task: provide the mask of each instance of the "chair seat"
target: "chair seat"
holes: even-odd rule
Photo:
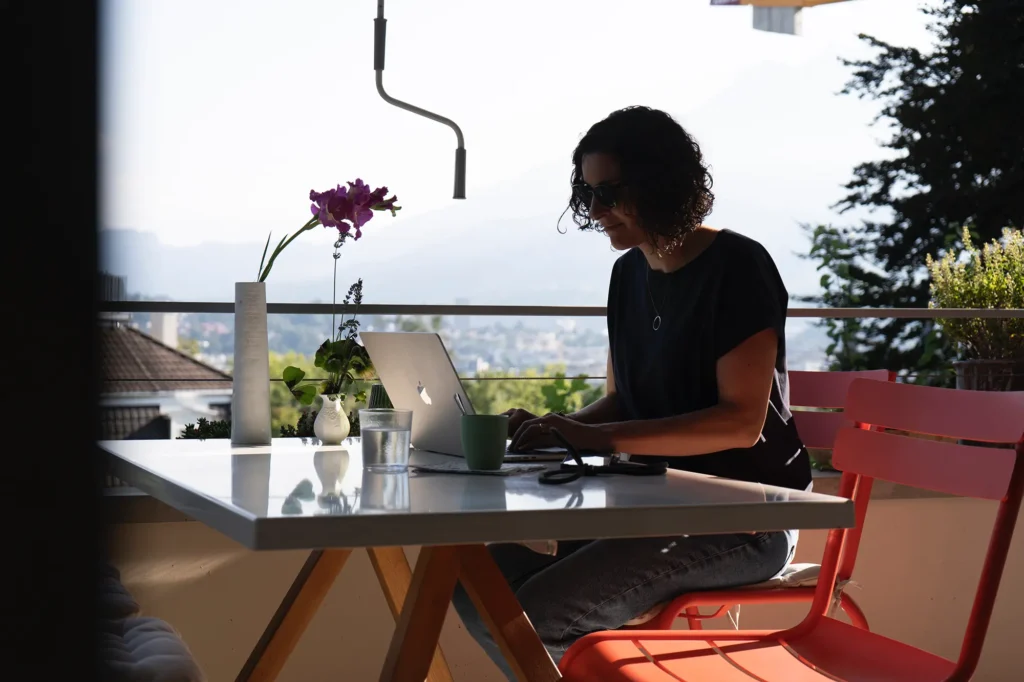
[[[789,564],[781,574],[767,581],[759,583],[731,588],[735,590],[755,590],[800,587],[815,587],[822,567],[818,564],[807,563]],[[674,600],[661,603],[632,619],[625,624],[626,627],[634,627],[642,625],[652,620],[671,604]]]
[[[749,682],[756,680],[767,682],[934,682],[946,679],[955,667],[953,663],[940,657],[824,616],[809,634],[788,640],[781,639],[782,633],[742,633],[701,631],[643,631],[600,633],[583,638],[570,649],[562,660],[562,672],[566,681],[639,682]]]

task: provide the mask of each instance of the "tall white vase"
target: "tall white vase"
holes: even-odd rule
[[[266,290],[264,282],[236,282],[235,287],[234,320],[234,356],[232,406],[232,427],[231,440],[233,445],[269,445],[271,441],[271,428]]]
[[[270,454],[240,454],[231,456],[231,500],[234,505],[261,517],[265,517],[268,513],[270,494]]]

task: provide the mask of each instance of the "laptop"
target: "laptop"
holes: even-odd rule
[[[425,332],[378,332],[362,331],[359,336],[393,405],[398,409],[407,409],[413,411],[411,443],[415,449],[463,457],[460,422],[461,414],[456,395],[469,414],[476,414],[439,335]],[[567,454],[563,448],[553,448],[529,452],[506,453],[505,462],[549,461],[562,462]]]

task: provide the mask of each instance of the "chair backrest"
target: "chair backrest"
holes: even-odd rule
[[[857,500],[864,494],[870,494],[870,483],[874,478],[960,496],[999,501],[999,506],[954,679],[967,679],[977,666],[1024,491],[1024,392],[988,392],[947,389],[885,382],[857,380],[851,383],[845,413],[857,426],[840,429],[833,453],[833,465],[844,472],[841,490]],[[845,553],[846,530],[831,532],[814,609],[826,609],[839,568],[839,557]],[[962,440],[990,443],[1017,444],[1015,449],[961,444]],[[886,432],[880,429],[895,430],[917,436]],[[956,439],[942,441],[920,437]]]
[[[954,495],[999,500],[1004,499],[1016,459],[1012,449],[974,446],[891,433],[865,430],[873,426],[919,435],[1013,445],[1024,431],[1024,392],[982,392],[855,380],[851,385],[845,414],[861,428],[841,428],[835,444],[832,464],[842,471]]]
[[[871,379],[881,381],[895,381],[895,373],[885,370],[842,372],[796,371],[789,372],[790,404],[795,408],[812,408],[835,409],[844,407],[850,384],[857,379]],[[804,444],[810,448],[831,449],[839,430],[853,424],[843,412],[819,412],[795,410],[793,414],[797,429]]]
[[[895,373],[887,370],[868,370],[843,372],[798,371],[790,372],[790,404],[796,408],[822,408],[832,410],[845,407],[849,387],[855,380],[864,379],[895,382]],[[794,408],[793,415],[799,435],[807,448],[832,449],[840,428],[853,426],[853,421],[842,411],[800,411]],[[861,532],[870,496],[870,490],[855,499],[856,526],[847,533],[843,555],[839,570],[839,579],[847,580],[852,576],[860,543]],[[844,492],[846,497],[853,497],[853,490]]]

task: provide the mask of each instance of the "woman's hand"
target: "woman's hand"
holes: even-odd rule
[[[537,417],[524,421],[514,433],[509,449],[512,452],[533,450],[540,448],[560,447],[561,443],[552,436],[551,429],[557,429],[578,451],[603,452],[610,452],[612,448],[611,442],[604,430],[597,426],[583,424],[557,414],[549,414],[542,417]]]
[[[523,409],[518,408],[514,408],[501,413],[509,417],[508,437],[512,438],[522,425],[524,423],[531,420],[537,419],[537,415]]]

